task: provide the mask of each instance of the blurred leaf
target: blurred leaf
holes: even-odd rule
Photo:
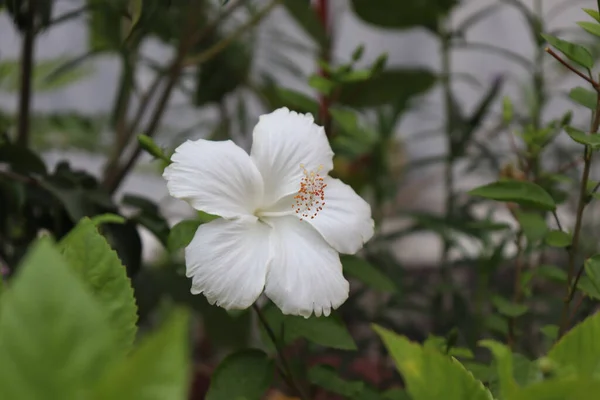
[[[115,252],[108,244],[105,238],[98,232],[96,227],[90,219],[84,218],[76,226],[60,243],[61,252],[73,270],[82,280],[86,284],[88,289],[103,307],[105,312],[109,319],[110,326],[115,333],[118,345],[124,352],[128,352],[133,344],[136,335],[137,309],[132,289],[124,267]]]
[[[310,1],[294,0],[283,0],[282,3],[288,12],[306,33],[320,46],[325,46],[327,40],[327,36],[322,24],[319,20],[315,11],[311,5]]]
[[[6,142],[4,143],[0,143],[0,163],[5,163],[9,165],[11,170],[24,175],[34,174],[45,175],[47,171],[44,161],[30,149],[20,146],[11,144]]]
[[[165,154],[163,149],[157,145],[153,139],[146,135],[138,135],[137,138],[141,148],[153,157],[164,161],[170,163],[169,157]]]
[[[341,258],[344,273],[349,276],[353,277],[357,279],[373,289],[378,291],[394,293],[398,291],[398,288],[392,280],[367,261],[354,255],[342,255]]]
[[[600,14],[598,11],[591,9],[584,8],[583,11],[585,12],[593,18],[598,22],[600,22]]]
[[[35,92],[50,92],[64,88],[81,81],[83,79],[89,77],[93,70],[88,66],[78,64],[61,73],[57,73],[57,69],[62,69],[65,63],[71,61],[65,57],[51,58],[53,59],[40,60],[35,63],[33,72],[32,87]],[[20,61],[14,60],[10,60],[0,62],[0,90],[15,93],[20,89]]]
[[[597,96],[596,92],[590,90],[582,87],[575,87],[570,91],[569,96],[572,100],[581,105],[595,112],[597,101]]]
[[[187,398],[189,387],[190,364],[189,359],[190,354],[188,333],[189,323],[189,314],[183,310],[175,310],[157,331],[151,333],[144,337],[140,344],[129,357],[119,364],[109,369],[108,373],[100,380],[93,391],[92,399],[103,400],[146,400],[183,399]]]
[[[559,328],[557,325],[544,325],[540,330],[541,333],[553,342],[558,338]]]
[[[305,113],[310,113],[313,115],[317,115],[319,111],[319,105],[316,100],[307,96],[302,93],[293,90],[280,87],[271,84],[258,89],[258,94],[262,96],[270,109],[275,109],[283,107],[287,107],[295,111]]]
[[[496,296],[492,296],[491,300],[494,306],[498,311],[501,314],[508,317],[515,318],[519,317],[527,313],[529,309],[526,305],[514,303],[500,296],[494,295]]]
[[[269,387],[274,376],[275,365],[262,350],[248,349],[230,355],[221,362],[215,371],[212,376],[209,390],[206,396],[206,400],[217,400],[260,399]]]
[[[0,305],[0,389],[0,398],[15,400],[48,399],[74,399],[80,396],[115,359],[114,341],[101,309],[72,272],[68,269],[64,260],[48,239],[42,239],[32,246],[19,269],[19,273],[11,282],[10,289],[3,293]]]
[[[594,61],[592,56],[588,50],[584,47],[555,37],[551,35],[546,34],[542,34],[542,37],[550,44],[556,48],[568,58],[568,59],[585,68],[590,69],[593,67]]]
[[[600,390],[600,382],[587,379],[566,379],[564,380],[549,380],[531,385],[516,392],[514,396],[509,400],[570,400],[574,399],[581,400],[594,400]]]
[[[571,367],[578,376],[591,378],[599,373],[600,347],[600,343],[597,339],[600,335],[600,313],[596,313],[574,327],[557,342],[546,355],[552,360],[565,367]]]
[[[589,146],[593,149],[596,150],[600,149],[600,134],[595,133],[593,134],[587,134],[574,128],[569,126],[565,126],[564,128],[567,133],[575,142]]]
[[[413,400],[430,399],[463,400],[491,400],[492,396],[482,383],[478,381],[456,360],[444,355],[437,351],[429,348],[423,348],[405,338],[378,326],[374,326],[376,333],[380,336],[391,356],[394,360],[397,368],[401,373],[409,394]],[[431,384],[436,381],[435,385]]]
[[[478,343],[481,346],[489,349],[492,353],[496,362],[496,368],[497,368],[500,385],[500,391],[503,399],[510,399],[517,389],[517,384],[513,375],[513,359],[511,350],[506,346],[500,343],[490,340],[483,340]]]
[[[503,180],[492,183],[473,189],[468,193],[472,196],[476,196],[503,202],[512,202],[527,206],[531,206],[539,209],[552,211],[556,209],[555,203],[552,197],[541,187],[533,183],[525,181],[509,180]]]
[[[93,51],[116,51],[121,47],[122,37],[124,39],[122,19],[127,13],[128,0],[86,0],[89,7],[88,19],[88,47]]]
[[[360,381],[347,381],[341,378],[336,371],[336,370],[329,366],[321,365],[317,365],[308,370],[308,380],[313,384],[322,388],[323,388],[332,393],[340,394],[346,398],[359,398],[357,397],[364,389],[364,383]]]
[[[132,195],[125,195],[121,203],[138,208],[139,212],[132,216],[130,220],[144,227],[156,236],[162,244],[166,247],[170,230],[168,224],[162,215],[157,205],[152,201],[144,197]]]
[[[551,230],[547,235],[545,239],[546,244],[553,247],[567,247],[571,245],[572,239],[571,235],[566,232],[558,230]]]
[[[515,213],[520,226],[530,243],[541,239],[545,237],[548,229],[545,219],[538,213],[528,212],[524,212],[519,210]]]
[[[578,25],[586,31],[591,34],[596,36],[600,36],[600,25],[596,22],[577,22],[577,26]]]
[[[343,350],[356,350],[356,345],[343,322],[334,314],[327,317],[323,316],[319,317],[312,316],[307,319],[300,316],[283,315],[278,308],[270,304],[262,310],[271,328],[276,335],[284,334],[283,343],[291,343],[299,338],[304,338],[311,342],[323,346]],[[271,344],[270,339],[263,334],[266,344]]]
[[[373,3],[368,0],[351,0],[352,7],[357,16],[366,22],[385,28],[405,29],[418,26],[422,26],[436,32],[440,18],[447,14],[458,2],[455,0],[425,0],[404,2],[400,3],[394,0],[379,0],[377,6],[373,8]]]
[[[374,107],[386,105],[390,103],[402,105],[405,105],[411,97],[421,94],[432,87],[436,79],[433,73],[426,70],[412,69],[394,69],[382,72],[365,81],[344,84],[341,89],[338,99],[340,104],[356,108]]]
[[[584,265],[585,271],[590,281],[599,293],[600,291],[600,255],[595,255],[585,260]]]
[[[185,220],[178,223],[170,229],[170,233],[168,238],[168,242],[167,249],[172,253],[178,250],[188,246],[202,222],[198,220]]]
[[[308,82],[309,86],[316,90],[318,92],[325,95],[329,95],[335,87],[335,83],[328,79],[322,76],[318,75],[310,75]]]

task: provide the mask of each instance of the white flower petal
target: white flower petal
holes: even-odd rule
[[[198,294],[203,293],[211,304],[216,304],[227,309],[244,309],[252,305],[263,291],[270,258],[269,236],[272,229],[266,224],[248,219],[239,219],[233,220],[217,219],[199,227],[192,241],[185,250],[186,266],[186,275],[192,279],[192,294]]]
[[[262,178],[259,172],[246,152],[231,141],[210,141],[201,139],[196,141],[187,141],[178,147],[172,157],[172,164],[165,169],[163,175],[167,181],[168,190],[172,196],[189,202],[195,209],[226,218],[230,218],[246,215],[251,215],[261,202],[264,189]]]
[[[271,239],[273,258],[267,276],[265,291],[266,295],[281,309],[284,314],[301,315],[307,318],[314,312],[315,316],[329,315],[332,309],[336,309],[348,298],[349,284],[342,274],[342,267],[338,253],[327,244],[319,234],[308,224],[294,217],[287,217],[267,218],[265,222],[269,223],[273,228]]]
[[[332,159],[333,154],[323,128],[315,124],[313,118],[310,114],[302,115],[283,107],[269,114],[261,116],[253,132],[253,143],[251,151],[251,156],[263,177],[265,185],[265,196],[264,205],[268,206],[286,195],[297,192],[303,175],[302,164],[310,171],[322,166],[320,173],[325,176],[333,167]]]
[[[346,254],[355,254],[374,235],[374,222],[371,216],[371,206],[363,199],[349,186],[338,179],[327,177],[323,181],[327,185],[324,189],[324,204],[321,210],[312,218],[305,218],[324,238],[338,252]]]

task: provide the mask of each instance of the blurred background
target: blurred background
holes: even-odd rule
[[[152,324],[152,313],[162,295],[191,304],[198,312],[198,386],[190,398],[200,398],[215,362],[230,350],[254,339],[250,314],[231,315],[189,295],[189,283],[182,275],[182,249],[190,232],[207,219],[185,204],[169,197],[161,174],[164,163],[141,150],[136,135],[150,135],[167,154],[186,139],[231,139],[248,150],[257,116],[282,106],[312,114],[327,131],[337,157],[335,173],[371,202],[378,232],[361,256],[344,258],[344,266],[352,280],[352,298],[339,311],[361,349],[358,355],[313,348],[311,354],[377,386],[393,386],[395,379],[367,329],[370,322],[382,322],[418,340],[431,333],[442,336],[457,328],[458,340],[468,345],[483,335],[506,335],[506,323],[488,311],[499,305],[490,298],[511,293],[514,252],[514,212],[504,204],[484,202],[465,195],[470,188],[507,176],[541,181],[561,204],[558,214],[564,227],[572,226],[574,177],[579,176],[579,150],[560,129],[566,122],[585,129],[591,115],[584,101],[571,93],[573,88],[585,84],[546,54],[543,32],[586,45],[598,59],[600,44],[574,23],[589,18],[581,8],[596,8],[595,0],[229,0],[167,0],[145,1],[111,0],[4,0],[0,18],[0,164],[8,165],[0,177],[1,254],[6,266],[13,270],[27,245],[43,229],[62,236],[81,216],[110,212],[126,215],[128,224],[108,227],[104,233],[112,241],[134,281],[142,324]],[[536,317],[522,325],[523,331],[534,332],[555,314],[560,299],[552,290],[540,294]],[[564,263],[561,249],[531,252],[531,263]],[[585,225],[584,249],[596,250],[594,215],[598,213],[592,204]],[[522,346],[534,355],[541,347],[539,333],[524,336]],[[291,345],[292,355],[305,345]]]

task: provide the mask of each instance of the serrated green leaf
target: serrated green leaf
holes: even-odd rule
[[[493,304],[500,314],[508,317],[515,318],[519,317],[527,313],[529,309],[526,305],[514,303],[500,296],[495,295],[491,299]]]
[[[116,253],[97,229],[93,222],[88,218],[83,218],[59,244],[61,252],[73,270],[81,279],[103,307],[109,319],[110,325],[115,333],[118,344],[125,353],[131,348],[136,335],[137,309],[131,285],[125,269]]]
[[[186,399],[189,391],[190,355],[188,332],[189,324],[189,313],[184,310],[175,310],[157,331],[153,332],[143,339],[139,346],[133,351],[131,355],[118,365],[112,368],[99,382],[93,391],[92,399],[99,400],[143,400]]]
[[[465,369],[459,362],[432,349],[422,347],[397,334],[375,325],[373,328],[383,341],[403,377],[408,392],[413,400],[439,399],[452,400],[492,400],[492,394]]]
[[[240,398],[249,399],[260,399],[269,387],[273,378],[275,366],[273,362],[263,351],[254,349],[240,351],[230,355],[223,360],[212,375],[211,382],[206,398],[208,400],[232,400]]]
[[[564,128],[567,133],[575,142],[589,146],[593,149],[596,150],[600,148],[600,134],[587,134],[574,128],[569,126],[565,126]]]
[[[597,93],[591,90],[581,87],[575,87],[570,91],[569,96],[572,100],[581,105],[593,111],[595,111],[597,104]]]
[[[561,248],[570,246],[572,242],[572,238],[570,234],[566,232],[558,230],[552,230],[546,235],[545,240],[546,244],[553,247],[557,247]]]
[[[531,242],[534,242],[541,239],[545,237],[548,230],[546,222],[542,215],[538,213],[519,211],[516,214],[517,219],[525,237]]]
[[[32,246],[22,263],[8,290],[3,293],[0,311],[0,398],[15,400],[48,399],[76,399],[115,360],[117,353],[115,349],[114,338],[109,329],[102,309],[71,270],[67,267],[67,263],[49,239],[42,239]]]
[[[595,22],[577,22],[577,26],[578,25],[586,31],[591,34],[596,36],[600,36],[600,24],[599,24]]]
[[[188,246],[202,222],[198,220],[185,220],[178,223],[171,228],[170,233],[168,239],[168,248],[169,252],[174,252],[178,250]]]
[[[569,59],[579,65],[590,70],[593,66],[594,61],[590,52],[584,47],[580,45],[572,43],[555,37],[551,35],[543,34],[542,33],[542,37],[550,44],[556,48],[562,53]]]
[[[512,202],[527,206],[535,207],[539,209],[552,211],[556,209],[556,205],[552,197],[541,187],[531,182],[512,180],[502,180],[473,189],[468,193],[471,195],[499,201]]]
[[[347,381],[341,378],[335,369],[329,366],[322,365],[318,365],[311,368],[308,372],[308,380],[315,385],[325,389],[330,392],[342,395],[346,398],[354,398],[363,391],[365,386],[362,381]]]
[[[392,280],[364,259],[351,255],[343,255],[340,257],[343,267],[344,273],[349,276],[353,277],[357,279],[373,289],[384,292],[397,292],[398,288]]]
[[[585,377],[591,377],[600,372],[600,342],[597,337],[600,337],[600,313],[596,313],[574,327],[561,338],[550,350],[547,355],[552,360],[564,367],[571,367],[578,376]]]

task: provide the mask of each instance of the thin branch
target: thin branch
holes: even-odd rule
[[[31,0],[27,3],[28,7],[26,14],[26,27],[22,47],[20,91],[17,138],[17,143],[22,146],[26,147],[29,142],[29,126],[31,102],[31,84],[33,72],[33,65],[35,37],[35,12],[36,0]]]
[[[308,400],[311,398],[305,394],[303,389],[295,379],[283,350],[277,338],[261,310],[256,304],[252,306],[256,313],[267,334],[274,345],[283,368],[283,376],[287,383],[292,387],[303,400]]]
[[[553,210],[552,213],[558,228],[559,228],[560,231],[564,231],[557,213],[556,210]]]

